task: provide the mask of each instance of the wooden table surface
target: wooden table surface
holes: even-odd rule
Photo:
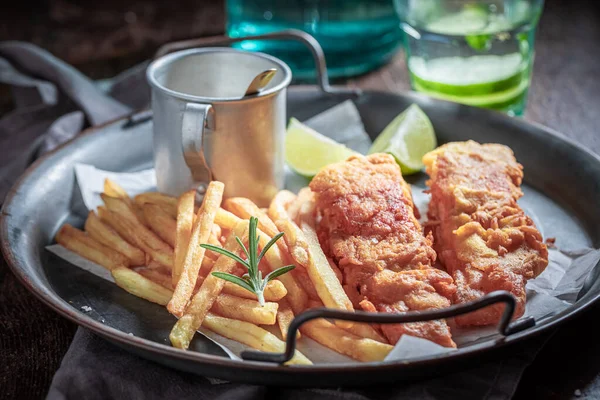
[[[590,5],[582,1],[571,2],[555,0],[548,0],[540,24],[536,46],[536,59],[525,119],[545,125],[559,131],[600,155],[600,45],[600,8],[598,4]],[[76,326],[56,315],[40,303],[19,284],[8,269],[4,260],[0,259],[0,383],[1,397],[10,399],[39,398],[45,396],[52,377],[68,347]],[[516,398],[550,398],[561,399],[579,396],[583,398],[600,398],[600,343],[595,328],[600,309],[598,304],[574,320],[559,328],[524,374],[516,394]],[[349,80],[349,84],[364,88],[398,92],[407,91],[409,87],[403,55],[399,54],[390,64],[365,76]]]

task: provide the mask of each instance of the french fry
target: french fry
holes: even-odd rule
[[[176,224],[176,237],[174,251],[174,266],[172,272],[172,281],[173,285],[176,285],[182,272],[185,259],[191,235],[194,218],[194,213],[195,191],[191,190],[181,195],[178,201]]]
[[[366,323],[354,323],[351,327],[344,329],[357,336],[364,338],[370,339],[381,343],[388,344],[388,341],[374,328],[370,325]]]
[[[222,247],[221,243],[213,233],[212,231],[209,236],[208,241],[207,243],[218,247]],[[208,251],[210,252],[205,253],[205,258],[209,258],[215,261],[216,261],[219,255],[218,253],[212,252]]]
[[[157,270],[162,273],[164,274],[168,274],[169,270],[166,268],[160,263],[150,258],[149,259],[146,263],[146,268]]]
[[[160,270],[148,268],[139,268],[135,270],[135,271],[144,277],[172,291],[173,289],[173,285],[171,281],[171,277],[164,273],[160,272]]]
[[[172,295],[172,291],[132,270],[124,267],[118,267],[110,271],[117,285],[128,292],[136,296],[161,305],[166,305],[169,301]]]
[[[78,229],[75,228],[69,224],[65,224],[60,229],[56,236],[57,243],[87,259],[96,263],[110,270],[120,267],[129,267],[129,259],[125,256],[109,247],[102,244]]]
[[[215,218],[215,223],[221,227],[221,229],[228,230],[232,230],[235,226],[239,222],[243,220],[232,213],[221,208],[218,209]]]
[[[297,281],[307,294],[310,300],[320,300],[319,295],[313,283],[305,269],[295,269],[292,273]]]
[[[294,318],[294,313],[289,304],[285,299],[279,301],[279,308],[277,314],[277,323],[281,333],[281,336],[285,341],[287,338],[289,327],[291,323]],[[298,340],[301,336],[300,331],[297,331],[296,338]]]
[[[289,216],[292,221],[297,221],[298,215],[302,206],[306,201],[310,201],[314,198],[314,194],[309,187],[304,187],[299,191],[297,196],[295,200],[290,204],[287,210]]]
[[[300,328],[303,334],[323,345],[337,352],[348,356],[358,361],[367,362],[382,361],[388,354],[393,349],[392,345],[367,338],[360,337],[341,328],[323,319],[319,319],[304,323]]]
[[[262,307],[258,301],[239,297],[224,293],[221,293],[216,299],[210,311],[225,317],[252,323],[259,325],[274,325],[276,321],[276,316],[278,307],[278,303],[274,302],[266,302]]]
[[[130,199],[127,193],[126,192],[120,185],[113,181],[108,178],[106,178],[104,182],[104,184],[103,189],[104,193],[111,197],[126,199]]]
[[[221,238],[222,234],[222,230],[220,226],[215,223],[214,223],[212,227],[211,236],[214,236],[218,240]]]
[[[104,194],[111,197],[119,198],[125,200],[127,204],[132,210],[135,214],[140,222],[146,226],[148,226],[143,214],[142,209],[136,206],[136,205],[123,188],[115,182],[107,178],[106,178],[104,182]]]
[[[223,183],[216,181],[211,181],[205,194],[201,208],[198,210],[196,222],[191,235],[182,270],[180,277],[177,283],[173,297],[167,308],[173,314],[180,317],[184,311],[186,306],[192,295],[205,253],[205,249],[199,245],[202,243],[206,243],[210,234],[217,210],[219,209],[222,198],[224,187]]]
[[[218,247],[222,247],[221,243],[213,233],[211,232],[210,236],[209,234],[208,243],[210,244]]]
[[[249,199],[241,197],[236,197],[234,198],[230,198],[224,201],[224,208],[242,219],[249,219],[253,216],[258,219],[258,229],[259,229],[271,237],[275,236],[278,232],[276,227],[267,214],[262,211],[258,206]]]
[[[308,299],[307,295],[291,273],[288,273],[277,277],[284,285],[288,293],[286,297],[290,304],[294,313],[299,313],[303,311],[306,305]],[[264,259],[272,272],[274,270],[289,264],[284,253],[282,253],[279,247],[274,246],[265,254]],[[230,229],[244,220],[225,210],[219,209],[215,218],[216,223],[223,229]],[[264,248],[271,238],[259,229],[256,230],[259,237],[259,247]]]
[[[129,217],[124,217],[122,214],[111,211],[102,206],[98,208],[98,214],[101,220],[106,223],[119,233],[119,235],[132,244],[144,250],[151,258],[160,263],[171,271],[173,263],[173,251],[171,247],[135,218],[131,218],[132,213],[128,208]]]
[[[200,272],[208,271],[212,270],[213,267],[215,263],[215,260],[212,259],[207,257],[204,257],[201,264]]]
[[[187,349],[194,334],[202,324],[208,312],[212,306],[216,298],[222,291],[225,281],[209,274],[203,282],[200,288],[191,301],[185,310],[185,314],[179,319],[172,329],[169,337],[173,346],[182,349]],[[224,249],[237,253],[239,249],[236,237],[237,236],[245,243],[248,238],[248,222],[242,221],[235,226],[227,239]],[[220,272],[231,273],[234,269],[236,265],[236,261],[224,255],[221,255],[210,272]]]
[[[285,349],[285,343],[271,333],[251,323],[222,317],[209,313],[205,318],[202,326],[220,335],[262,351],[282,353]],[[287,364],[311,365],[313,363],[300,352],[296,350],[293,358]]]
[[[121,217],[126,218],[133,222],[138,221],[137,217],[130,206],[128,205],[127,200],[121,198],[113,197],[109,196],[103,193],[100,195],[107,209],[116,213],[120,215]]]
[[[94,211],[90,211],[85,224],[85,230],[89,236],[102,244],[111,248],[127,257],[131,266],[139,266],[145,264],[145,254],[143,251],[127,242],[112,228],[101,221],[97,216]]]
[[[340,281],[333,270],[321,248],[314,226],[314,204],[311,200],[303,203],[298,217],[299,219],[302,235],[298,235],[296,245],[302,247],[308,254],[309,263],[306,270],[320,298],[326,307],[349,311],[354,311],[353,305],[344,290]],[[347,328],[352,325],[352,321],[338,321],[335,323],[342,327]]]
[[[374,340],[381,343],[388,344],[389,342],[374,328],[370,325],[366,323],[354,323],[351,327],[345,328],[341,328],[357,336]],[[317,301],[311,300],[308,304],[308,309],[324,307],[323,303],[321,301]]]
[[[134,203],[142,207],[144,204],[149,203],[157,205],[164,209],[165,213],[166,212],[174,218],[177,218],[177,213],[178,199],[174,197],[164,194],[156,192],[147,192],[138,195],[134,197]]]
[[[276,236],[279,232],[275,224],[265,212],[249,199],[241,197],[228,198],[224,203],[224,207],[235,215],[243,219],[249,219],[253,216],[258,219],[258,229],[269,236],[272,237]],[[288,253],[287,243],[279,239],[276,243],[285,255]]]
[[[147,203],[142,206],[145,219],[150,227],[158,236],[172,247],[174,248],[176,244],[177,228],[177,221],[167,213],[160,207],[154,204]]]
[[[299,227],[285,214],[282,219],[277,220],[276,223],[277,229],[285,233],[284,234],[283,238],[288,247],[289,254],[295,262],[304,268],[307,268],[309,263],[308,247],[305,240],[303,240],[303,233]]]
[[[150,226],[146,219],[142,208],[136,204],[132,202],[131,203],[131,208],[133,212],[136,216],[139,222],[141,223],[148,228],[150,228]]]
[[[289,207],[295,200],[297,196],[293,193],[287,190],[280,190],[274,197],[271,202],[267,212],[272,221],[276,222],[276,221],[289,218],[287,211]]]
[[[264,290],[264,300],[271,302],[276,302],[282,299],[286,296],[287,292],[286,288],[279,280],[273,280],[268,282]],[[233,295],[247,299],[257,300],[256,294],[245,289],[238,285],[234,284],[230,282],[226,282],[223,288],[223,292],[228,294]]]

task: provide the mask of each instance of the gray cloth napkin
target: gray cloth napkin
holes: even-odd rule
[[[48,396],[52,400],[81,399],[99,400],[112,399],[176,399],[180,400],[195,399],[257,400],[270,399],[323,400],[327,399],[354,400],[465,399],[481,399],[498,400],[511,398],[524,369],[532,361],[541,345],[531,343],[511,348],[509,357],[499,362],[480,363],[476,358],[471,369],[410,384],[375,385],[367,388],[306,389],[222,382],[172,370],[129,354],[85,330],[80,327],[54,378]]]
[[[53,380],[48,399],[211,399],[257,400],[282,398],[303,400],[310,399],[384,400],[425,399],[507,399],[512,397],[523,371],[531,362],[548,338],[531,340],[505,350],[506,357],[502,361],[481,363],[474,359],[472,368],[448,375],[408,384],[396,385],[380,385],[368,388],[310,389],[288,388],[222,382],[172,370],[123,351],[80,327]],[[16,109],[0,119],[0,148],[4,153],[0,160],[0,202],[25,168],[39,156],[74,137],[85,127],[101,124],[147,106],[149,101],[149,92],[144,76],[146,64],[140,65],[109,81],[94,82],[45,51],[30,44],[15,42],[0,43],[0,82],[11,86]]]

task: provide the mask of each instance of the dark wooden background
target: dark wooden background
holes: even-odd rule
[[[0,40],[24,40],[34,42],[75,66],[93,78],[108,78],[149,57],[159,45],[174,40],[222,33],[224,26],[224,6],[222,1],[180,0],[176,2],[165,2],[158,0],[105,0],[101,2],[86,1],[46,0],[41,1],[15,2],[0,12]],[[525,118],[551,127],[600,154],[600,11],[599,2],[547,0],[538,35],[533,79]],[[58,316],[37,301],[16,280],[0,258],[0,397],[10,399],[40,398],[44,396],[76,329],[74,325]],[[515,398],[600,398],[600,342],[596,328],[600,310],[599,304],[557,330],[534,362],[525,372]],[[349,80],[347,84],[372,89],[401,92],[409,89],[403,55],[399,54],[390,64],[365,76]],[[0,115],[11,108],[10,96],[6,87],[0,86]]]

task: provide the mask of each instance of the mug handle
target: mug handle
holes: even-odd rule
[[[223,35],[179,41],[168,43],[160,47],[156,53],[154,59],[158,58],[172,52],[190,48],[209,47],[227,45],[248,40],[293,40],[298,41],[305,45],[310,51],[313,57],[316,67],[318,84],[322,91],[329,94],[346,94],[358,96],[362,93],[360,89],[343,87],[334,87],[330,86],[324,53],[321,46],[315,38],[309,34],[303,31],[295,29],[289,29],[280,31],[259,35],[234,38]]]
[[[182,150],[185,162],[192,174],[193,179],[197,185],[197,191],[199,195],[203,195],[206,189],[206,185],[212,180],[212,173],[204,154],[204,142],[206,139],[207,131],[215,129],[214,110],[210,104],[186,103],[183,114],[181,135],[182,145]]]

